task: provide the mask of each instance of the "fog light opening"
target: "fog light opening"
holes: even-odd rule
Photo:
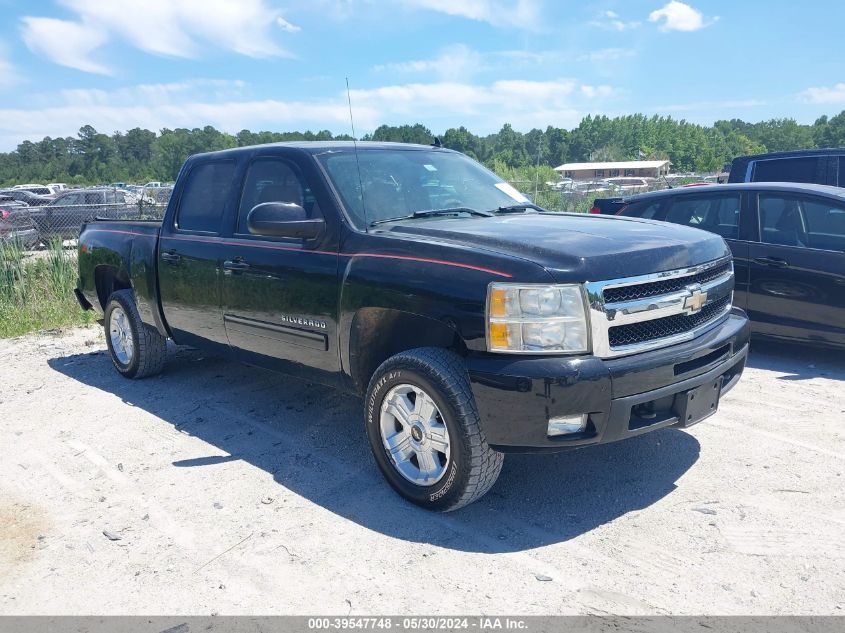
[[[547,433],[548,437],[554,437],[584,432],[586,430],[589,414],[575,414],[577,415],[560,416],[549,419]]]

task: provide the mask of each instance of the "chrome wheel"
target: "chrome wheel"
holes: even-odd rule
[[[439,481],[445,473],[450,459],[450,442],[449,433],[439,409],[432,398],[420,388],[409,384],[400,384],[390,390],[383,400],[380,413],[380,430],[382,442],[394,467],[405,479],[419,486],[430,486]]]
[[[134,341],[129,320],[124,310],[120,306],[115,306],[111,312],[109,320],[109,334],[112,350],[115,357],[122,365],[129,365],[132,361],[134,353]]]

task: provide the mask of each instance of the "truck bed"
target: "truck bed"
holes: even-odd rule
[[[158,307],[158,294],[156,268],[156,258],[159,234],[162,226],[161,220],[97,220],[82,225],[79,238],[79,290],[89,304],[102,310],[108,293],[102,289],[106,286],[133,288],[138,309],[143,321],[164,331],[164,322]]]

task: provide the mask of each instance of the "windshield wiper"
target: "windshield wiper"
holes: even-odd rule
[[[487,211],[482,211],[467,207],[452,207],[454,208],[418,210],[409,215],[383,219],[370,222],[369,226],[373,226],[381,224],[424,217],[429,217],[447,215],[455,215],[460,213],[464,213],[477,216],[490,217],[494,214]]]
[[[528,202],[498,207],[495,211],[497,213],[512,213],[523,212],[529,209],[540,212],[546,212],[547,210],[535,204]]]

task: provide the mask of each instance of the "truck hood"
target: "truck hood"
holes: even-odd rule
[[[534,262],[547,269],[559,283],[595,281],[627,277],[694,266],[729,255],[730,251],[721,237],[701,230],[679,225],[634,218],[563,213],[502,215],[488,218],[431,218],[392,225],[388,232],[393,235],[411,235],[437,242],[446,242],[505,254]]]

